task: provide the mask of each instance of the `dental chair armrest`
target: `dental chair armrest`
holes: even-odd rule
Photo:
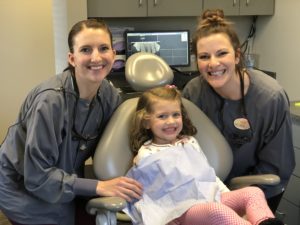
[[[237,189],[248,186],[255,185],[269,185],[273,186],[279,184],[280,182],[280,177],[276,175],[272,174],[259,174],[257,175],[251,175],[245,176],[235,177],[230,180],[229,187],[232,190]]]
[[[88,213],[93,215],[97,214],[98,211],[102,211],[104,210],[113,212],[117,212],[120,211],[125,208],[127,203],[126,202],[125,200],[119,197],[98,197],[100,198],[96,198],[89,200],[86,206],[86,209]]]

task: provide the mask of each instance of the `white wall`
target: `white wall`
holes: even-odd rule
[[[87,7],[86,0],[76,0],[76,4],[74,4],[74,0],[52,0],[53,24],[54,34],[55,56],[55,69],[56,73],[60,73],[66,68],[67,64],[67,58],[68,48],[67,39],[69,31],[74,24],[79,21],[87,18]]]
[[[254,43],[254,51],[260,55],[259,64],[261,68],[277,72],[277,79],[287,92],[291,100],[300,100],[300,72],[299,68],[300,64],[300,31],[299,27],[300,15],[299,11],[300,9],[300,0],[276,0],[275,15],[271,17],[262,17],[258,19],[257,34]]]
[[[32,0],[28,1],[18,0],[0,0],[0,25],[1,29],[0,42],[0,102],[1,106],[0,115],[0,143],[1,143],[7,130],[8,126],[14,122],[21,104],[29,90],[38,83],[50,76],[54,74],[55,69],[54,60],[54,53],[51,5],[51,0]]]
[[[73,0],[0,0],[0,77],[0,145],[4,138],[8,127],[16,120],[18,111],[25,97],[30,90],[39,83],[56,74],[56,66],[60,70],[64,66],[67,59],[67,34],[70,27],[74,23],[87,17],[86,0],[77,0],[75,5]],[[53,20],[55,17],[53,13],[54,8],[58,11],[61,18],[56,18],[56,25],[64,28],[60,30],[53,26]],[[55,48],[54,41],[55,37],[61,37],[61,42],[58,48]],[[56,4],[57,7],[51,8]],[[55,60],[57,56],[59,60]]]
[[[67,65],[67,56],[68,48],[67,41],[68,31],[67,10],[67,2],[64,0],[53,0],[52,2],[53,14],[53,22],[54,36],[55,58],[55,70],[57,74],[62,71]]]

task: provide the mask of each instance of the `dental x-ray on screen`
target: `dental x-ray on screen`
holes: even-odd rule
[[[189,31],[187,30],[179,30],[175,31],[129,31],[125,32],[126,52],[126,58],[137,52],[148,52],[153,53],[158,55],[162,58],[172,67],[181,67],[190,65],[190,60]]]

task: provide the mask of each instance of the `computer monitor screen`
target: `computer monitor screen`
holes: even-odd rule
[[[149,52],[154,53],[158,55],[162,58],[172,67],[182,67],[190,65],[190,53],[189,30],[174,30],[172,31],[129,31],[125,32],[125,38],[126,56],[127,58],[133,54],[137,52]]]

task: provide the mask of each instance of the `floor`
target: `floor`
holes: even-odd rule
[[[11,225],[11,224],[3,214],[0,210],[0,225]],[[118,223],[118,225],[129,225],[132,223],[127,223],[123,222],[125,223]]]
[[[0,225],[11,225],[11,224],[3,214],[0,210]]]

